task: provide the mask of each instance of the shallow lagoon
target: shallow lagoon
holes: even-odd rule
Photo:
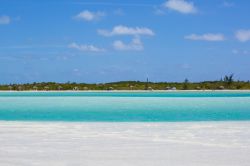
[[[186,121],[246,121],[250,120],[250,92],[246,91],[209,91],[203,92],[199,91],[175,92],[170,92],[0,92],[0,120],[27,121],[60,121],[107,122],[151,122]]]

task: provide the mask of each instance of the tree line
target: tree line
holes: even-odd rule
[[[0,90],[7,91],[26,91],[30,90],[39,91],[53,91],[72,90],[76,91],[81,90],[221,90],[225,89],[236,90],[243,90],[250,89],[250,81],[239,81],[234,80],[234,76],[232,73],[231,75],[227,75],[223,78],[217,81],[190,82],[187,78],[182,82],[151,82],[147,80],[146,82],[140,81],[125,81],[106,83],[91,84],[83,83],[67,82],[65,83],[47,82],[19,84],[6,84],[0,85]]]

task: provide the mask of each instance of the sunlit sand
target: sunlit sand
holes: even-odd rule
[[[250,162],[250,122],[205,122],[161,123],[76,123],[54,122],[10,122],[2,121],[0,124],[0,140],[1,144],[0,151],[0,161],[1,165],[39,165],[51,165],[55,166],[60,165],[68,165],[115,166],[119,165],[142,166],[164,166],[168,165],[175,166],[205,166],[209,165],[218,166],[233,166],[238,165],[247,166]]]

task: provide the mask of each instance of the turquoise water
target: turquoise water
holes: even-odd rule
[[[176,121],[250,121],[250,92],[224,92],[132,92],[134,93],[128,92],[0,92],[0,120],[17,121],[66,121],[105,122],[153,122]]]

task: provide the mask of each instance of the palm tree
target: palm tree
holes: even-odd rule
[[[78,91],[79,89],[77,86],[73,88],[74,91]]]
[[[189,79],[188,81],[187,77],[184,81],[183,88],[183,90],[187,90],[188,88]]]
[[[148,77],[145,85],[145,90],[148,90],[148,84],[149,82]]]
[[[230,87],[234,81],[233,76],[234,78],[234,74],[232,74],[228,76],[227,75],[225,76],[223,81],[224,81],[227,87]]]

